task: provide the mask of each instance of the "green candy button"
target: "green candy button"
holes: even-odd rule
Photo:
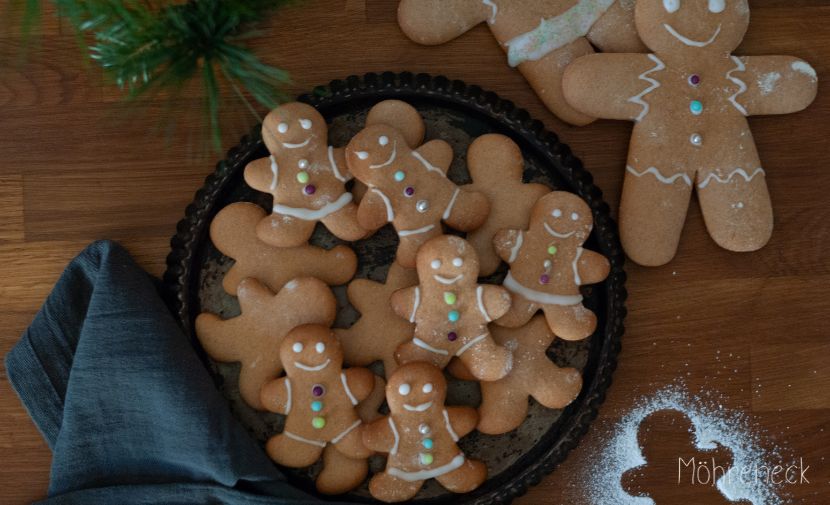
[[[304,184],[308,182],[310,178],[308,173],[304,171],[300,171],[302,172],[297,173],[297,179],[300,183]]]
[[[457,296],[455,293],[451,292],[445,292],[444,295],[444,300],[446,304],[450,305],[454,305],[457,301]]]
[[[420,459],[420,463],[423,465],[430,465],[433,463],[434,459],[432,454],[424,453],[420,453],[419,455]]]
[[[558,250],[556,246],[552,245],[548,247],[547,251],[549,255],[554,255],[556,254]]]
[[[321,429],[325,427],[326,423],[325,418],[321,417],[317,416],[319,417],[314,417],[312,420],[312,426],[316,429]]]

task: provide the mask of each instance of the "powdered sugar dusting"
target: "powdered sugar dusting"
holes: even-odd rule
[[[775,484],[758,479],[748,481],[740,476],[741,469],[770,463],[772,453],[764,448],[765,442],[759,434],[753,431],[748,418],[745,414],[726,410],[711,397],[692,396],[683,385],[672,385],[636,402],[634,408],[622,418],[612,431],[612,435],[598,457],[593,460],[599,465],[591,469],[592,477],[588,480],[588,501],[594,505],[655,505],[654,500],[649,497],[629,495],[622,486],[622,476],[628,471],[647,464],[638,441],[638,433],[642,422],[651,415],[661,411],[678,411],[690,419],[694,430],[695,444],[699,450],[712,450],[721,446],[731,451],[733,456],[733,465],[716,483],[717,489],[730,501],[748,500],[752,505],[784,505],[784,501],[779,495]]]

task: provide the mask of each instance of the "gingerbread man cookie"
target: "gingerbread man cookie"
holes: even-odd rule
[[[400,502],[414,497],[427,479],[435,478],[448,491],[459,493],[471,492],[486,480],[487,468],[483,462],[468,459],[457,445],[458,440],[473,430],[478,419],[474,409],[467,407],[445,407],[446,382],[440,370],[427,363],[419,362],[402,365],[391,377],[387,385],[386,394],[390,415],[366,426],[363,433],[364,444],[371,450],[388,453],[386,469],[371,479],[369,489],[373,497],[384,502]]]
[[[220,252],[236,261],[223,278],[223,286],[226,292],[234,296],[241,281],[249,277],[257,279],[274,291],[280,290],[287,281],[300,276],[316,277],[331,286],[346,284],[354,275],[357,268],[357,256],[348,246],[339,245],[330,250],[308,245],[299,246],[294,248],[278,248],[270,246],[259,240],[256,234],[256,226],[266,215],[265,210],[255,204],[242,202],[229,205],[220,211],[213,220],[210,227],[211,240]]]
[[[467,164],[473,183],[463,188],[483,193],[489,199],[491,206],[490,216],[482,227],[468,234],[466,239],[472,244],[479,256],[481,277],[491,275],[497,270],[501,262],[493,246],[492,239],[499,230],[507,228],[523,229],[527,227],[532,207],[538,199],[551,190],[543,184],[523,183],[524,160],[521,151],[515,143],[507,137],[499,134],[488,134],[478,138],[468,147]]]
[[[390,297],[396,290],[416,285],[418,281],[417,273],[412,269],[407,269],[396,263],[391,263],[386,280],[383,284],[366,279],[355,279],[348,285],[348,298],[352,305],[360,312],[361,316],[350,328],[334,330],[343,347],[346,363],[357,366],[366,366],[378,360],[382,361],[386,377],[390,376],[397,367],[395,352],[399,345],[412,339],[414,332],[414,324],[397,316],[390,305]]]
[[[463,190],[447,178],[446,173],[452,161],[453,155],[451,147],[445,141],[433,140],[414,150],[408,146],[404,136],[396,128],[383,124],[377,124],[364,129],[353,138],[347,147],[347,162],[352,174],[369,188],[360,203],[358,220],[364,228],[374,230],[389,222],[393,224],[400,239],[396,260],[403,266],[410,268],[415,265],[415,256],[421,245],[431,238],[442,234],[441,221],[460,231],[471,231],[481,226],[487,218],[490,206],[484,194]]]
[[[283,432],[270,438],[265,446],[268,454],[276,463],[289,467],[298,468],[311,465],[319,459],[327,445],[331,445],[346,458],[362,460],[372,455],[362,442],[362,422],[356,409],[358,403],[369,396],[375,383],[374,375],[366,368],[343,369],[343,354],[337,339],[328,327],[320,325],[303,325],[295,328],[286,335],[279,347],[280,358],[285,368],[286,376],[269,382],[261,388],[261,403],[268,411],[287,415]],[[349,486],[365,478],[365,472],[360,479],[350,476],[339,483],[336,478],[338,472],[323,475],[324,483],[320,492],[335,494],[347,491]]]
[[[637,0],[635,21],[641,37],[653,54],[592,55],[574,62],[564,76],[565,98],[578,110],[597,117],[635,121],[619,214],[622,244],[631,259],[645,266],[658,266],[669,262],[676,253],[692,191],[695,187],[707,228],[715,242],[730,251],[754,251],[768,243],[773,227],[773,213],[762,167],[746,116],[797,112],[807,107],[816,97],[817,77],[813,67],[800,59],[784,56],[733,56],[749,25],[748,0]]]
[[[336,315],[336,301],[330,289],[323,282],[313,278],[300,278],[289,282],[276,295],[252,277],[240,282],[238,293],[241,315],[224,321],[215,314],[206,313],[200,314],[195,321],[196,334],[207,354],[218,362],[240,362],[239,391],[244,401],[254,408],[262,410],[263,406],[260,402],[260,390],[263,384],[279,376],[284,368],[278,350],[285,335],[293,328],[299,325],[312,323],[326,325],[332,324]]]
[[[503,377],[511,370],[512,358],[510,351],[496,344],[490,336],[488,323],[506,313],[510,306],[510,295],[503,287],[491,285],[479,285],[477,281],[479,266],[476,252],[466,241],[458,237],[445,235],[431,240],[422,247],[417,256],[417,268],[420,285],[400,290],[392,295],[391,304],[397,314],[416,324],[413,339],[401,345],[397,352],[397,361],[402,364],[417,361],[429,362],[443,369],[454,355],[458,357],[479,380],[495,381]]]
[[[575,125],[583,125],[593,121],[591,117],[576,111],[566,103],[562,94],[562,75],[568,64],[578,57],[594,52],[592,44],[604,50],[616,52],[641,51],[642,45],[637,36],[633,21],[633,0],[402,0],[399,5],[398,19],[403,32],[415,42],[427,45],[443,44],[459,36],[481,23],[487,22],[491,31],[507,54],[510,66],[518,68],[547,107],[561,119]]]
[[[332,233],[342,240],[355,241],[367,236],[367,231],[357,223],[357,209],[351,193],[345,189],[345,184],[351,177],[346,168],[342,149],[337,149],[327,144],[328,135],[326,122],[313,106],[296,102],[282,105],[269,113],[262,124],[262,137],[270,153],[269,157],[251,162],[245,169],[245,181],[253,188],[273,195],[273,213],[258,224],[256,233],[265,243],[278,247],[295,247],[307,243],[317,222],[321,222]]]
[[[514,361],[512,370],[506,377],[498,381],[480,383],[482,399],[479,409],[478,431],[486,434],[495,435],[506,433],[519,427],[527,416],[528,408],[528,397],[532,397],[542,405],[552,409],[562,409],[579,396],[582,385],[582,377],[578,370],[571,368],[560,368],[547,357],[546,352],[555,338],[543,316],[535,316],[526,326],[519,328],[493,327],[492,334],[497,343],[513,350]],[[449,367],[452,374],[464,380],[474,379],[459,360],[454,360]]]
[[[509,327],[523,327],[538,310],[542,310],[552,331],[559,337],[566,340],[579,340],[590,336],[596,328],[596,315],[582,305],[580,286],[602,282],[610,272],[609,261],[602,255],[582,248],[582,244],[588,239],[593,225],[591,210],[581,198],[568,192],[551,192],[540,199],[533,208],[528,230],[502,230],[494,237],[494,245],[499,256],[511,266],[503,284],[512,294],[512,305],[509,312],[496,323]]]

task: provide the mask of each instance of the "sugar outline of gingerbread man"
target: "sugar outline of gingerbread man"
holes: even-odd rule
[[[641,265],[658,266],[670,262],[676,253],[692,190],[695,185],[707,228],[715,243],[728,250],[747,253],[764,247],[772,233],[773,213],[764,173],[746,117],[755,114],[782,114],[800,111],[813,101],[817,87],[816,73],[805,61],[785,56],[760,56],[738,57],[730,54],[741,42],[750,22],[747,0],[714,0],[692,3],[675,0],[638,0],[635,13],[640,36],[654,54],[594,55],[577,60],[565,72],[565,94],[569,102],[583,112],[605,118],[635,121],[620,208],[621,239],[628,256]],[[607,97],[583,84],[602,74],[603,83],[618,83]],[[689,126],[673,139],[664,127],[678,125],[678,116]],[[714,95],[713,104],[700,101],[713,90],[724,90]],[[724,138],[729,142],[726,153],[719,147]],[[658,151],[657,158],[649,156],[649,149]]]

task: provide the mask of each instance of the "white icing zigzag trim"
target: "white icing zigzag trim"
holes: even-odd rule
[[[445,408],[443,411],[443,415],[445,422],[445,426],[453,441],[458,442],[460,438],[457,434],[453,429],[449,417],[448,412]]]
[[[319,209],[315,210],[291,207],[280,204],[273,204],[273,213],[285,215],[299,219],[309,221],[315,221],[320,220],[331,214],[340,210],[352,201],[353,196],[350,192],[346,192],[339,197],[335,202],[328,203]]]
[[[572,263],[572,268],[574,276],[574,281],[577,286],[581,286],[581,278],[578,272],[578,263],[584,251],[583,247],[578,247],[577,252],[574,259]]]
[[[356,406],[358,403],[357,399],[355,398],[348,385],[347,380],[345,373],[341,373],[341,382],[345,391],[347,396],[353,405]]]
[[[508,262],[510,265],[516,260],[523,243],[523,232],[519,231],[516,241],[515,245],[511,249],[510,256]]]
[[[411,153],[413,157],[414,157],[429,171],[436,172],[446,177],[446,174],[440,169],[434,166],[419,153],[416,151],[412,151]]]
[[[761,174],[765,175],[765,171],[761,168],[757,168],[752,174],[748,174],[744,169],[738,168],[731,172],[726,178],[721,178],[717,173],[710,173],[698,186],[699,189],[705,189],[712,180],[722,184],[730,183],[734,177],[734,176],[739,175],[747,182],[751,182],[757,175]]]
[[[654,54],[648,54],[647,56],[655,63],[655,67],[643,73],[639,77],[639,79],[651,84],[639,94],[629,99],[628,102],[642,106],[643,108],[640,114],[634,121],[639,122],[643,120],[650,110],[650,105],[642,99],[650,93],[661,86],[660,82],[650,77],[650,74],[664,70],[666,67],[664,63]]]
[[[449,355],[448,351],[436,348],[428,344],[422,340],[415,336],[412,340],[413,344],[421,348],[433,353],[443,355]]]
[[[667,177],[661,174],[655,167],[651,167],[642,172],[637,172],[632,166],[627,166],[627,171],[636,176],[641,177],[646,174],[652,174],[656,179],[662,183],[671,185],[678,180],[682,180],[687,186],[692,186],[692,179],[686,174],[682,173],[676,174],[670,177]]]
[[[415,321],[416,314],[420,304],[420,289],[417,285],[415,288],[415,298],[413,307],[409,321],[413,324]]]
[[[340,172],[336,162],[333,155],[333,146],[328,146],[328,157],[332,171],[335,177],[342,182],[347,182],[350,178],[342,175]]]
[[[305,438],[287,431],[283,431],[283,435],[287,436],[287,437],[300,442],[324,448],[327,444],[324,442],[318,441]]]
[[[356,421],[342,432],[332,439],[331,442],[333,444],[337,444],[346,436],[352,431],[359,426],[363,422],[359,419]]]
[[[737,97],[746,92],[748,88],[744,81],[732,75],[735,72],[742,72],[746,71],[746,67],[743,61],[736,56],[732,56],[733,61],[736,63],[736,67],[728,72],[727,71],[726,78],[739,86],[738,91],[729,98],[729,100],[737,110],[747,117],[748,113],[747,110],[741,104],[737,102]]]
[[[383,201],[386,207],[387,213],[387,221],[392,222],[395,217],[394,211],[390,200],[388,196],[386,195],[380,190],[372,186],[371,191],[379,195]]]
[[[394,467],[389,467],[386,472],[392,476],[408,482],[421,481],[441,476],[455,470],[463,465],[465,461],[464,453],[460,453],[453,458],[449,463],[433,469],[409,472],[410,471],[404,471]]]
[[[422,234],[430,231],[436,227],[432,224],[421,228],[410,230],[402,230],[398,232],[399,237],[404,237],[413,235]]]
[[[393,446],[390,451],[390,455],[397,455],[400,439],[400,437],[397,429],[391,416],[387,418],[394,437],[394,442]]]
[[[488,24],[494,24],[498,13],[498,6],[491,0],[482,0],[483,4],[490,7],[492,11],[491,15],[488,19]]]
[[[274,155],[270,155],[270,166],[272,174],[272,181],[270,186],[270,190],[273,191],[277,188],[278,182],[279,167]]]

